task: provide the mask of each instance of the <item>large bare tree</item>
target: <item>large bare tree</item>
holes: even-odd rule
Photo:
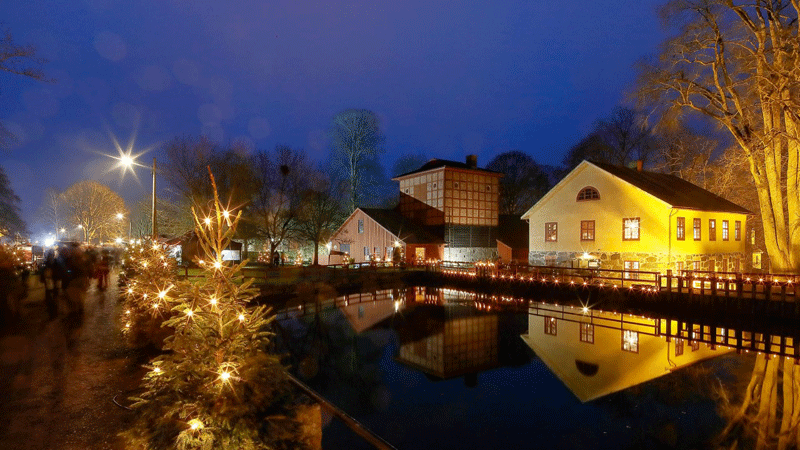
[[[798,166],[800,159],[800,136],[798,129],[800,106],[800,37],[798,33],[799,0],[673,0],[664,7],[663,14],[677,35],[665,42],[658,61],[643,64],[641,97],[656,106],[654,110],[660,118],[668,119],[691,112],[700,113],[711,119],[727,131],[738,149],[738,157],[746,163],[758,195],[766,248],[774,271],[797,271],[800,267],[800,185]]]
[[[67,215],[68,230],[78,227],[86,242],[100,242],[109,241],[128,234],[122,222],[117,218],[117,214],[129,215],[123,200],[116,192],[106,186],[94,181],[86,180],[75,183],[65,190],[62,196]]]
[[[295,149],[284,145],[278,145],[273,152],[261,151],[256,153],[251,160],[257,188],[252,198],[247,217],[256,229],[256,234],[264,240],[269,252],[269,262],[273,261],[275,251],[287,239],[291,238],[296,230],[298,214],[302,203],[302,193],[308,188],[313,171],[304,151]]]
[[[383,145],[385,139],[378,116],[372,111],[361,109],[349,109],[339,113],[334,117],[330,133],[333,169],[341,174],[347,183],[349,202],[349,212],[354,211],[362,202],[373,182],[367,169],[384,150]]]

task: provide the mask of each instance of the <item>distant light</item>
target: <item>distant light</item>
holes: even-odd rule
[[[115,239],[115,241],[117,244],[121,244],[122,242],[122,238],[119,238],[119,237]]]
[[[116,218],[121,220],[124,216],[122,213],[117,213],[116,216]]]
[[[45,238],[44,245],[47,247],[53,246],[55,242],[56,241],[52,238],[47,238],[46,240]]]

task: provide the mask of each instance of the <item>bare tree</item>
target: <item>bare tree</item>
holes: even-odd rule
[[[654,114],[665,120],[690,112],[699,112],[726,129],[738,148],[739,158],[745,161],[755,185],[760,207],[766,247],[774,271],[797,271],[800,267],[800,205],[800,175],[797,170],[800,159],[800,135],[798,129],[800,105],[800,38],[797,27],[800,4],[795,0],[755,1],[709,0],[675,0],[665,6],[662,13],[677,34],[665,43],[658,62],[643,64],[640,92],[642,99],[654,105]]]
[[[348,208],[352,212],[360,205],[371,183],[367,168],[369,164],[374,164],[378,157],[384,150],[382,146],[385,140],[378,116],[372,111],[360,109],[350,109],[341,112],[334,117],[330,133],[333,169],[343,175],[347,182],[349,202]]]
[[[518,150],[514,150],[497,155],[487,164],[486,168],[493,171],[499,172],[504,175],[500,180],[500,187],[499,210],[500,214],[510,214],[521,215],[526,211],[547,192],[550,186],[548,176],[530,156]]]
[[[62,194],[54,188],[48,188],[45,192],[41,207],[38,214],[41,221],[48,224],[58,239],[61,233],[60,230],[66,226],[66,216],[65,205],[63,201]]]
[[[68,227],[78,227],[86,242],[108,241],[126,234],[121,221],[117,219],[117,213],[128,214],[124,202],[120,196],[109,188],[97,182],[85,180],[76,183],[69,187],[62,195],[67,214]]]
[[[269,261],[273,261],[275,252],[286,239],[291,238],[296,228],[296,221],[301,204],[301,195],[309,187],[309,176],[314,172],[303,150],[293,150],[290,146],[278,145],[272,154],[265,151],[258,152],[251,159],[257,187],[249,208],[248,221],[255,226],[257,235],[263,239],[269,251]]]
[[[624,166],[638,160],[649,163],[655,146],[650,130],[639,113],[633,109],[622,107],[616,107],[609,116],[597,120],[591,133],[579,143],[571,148],[562,163],[567,172],[571,170],[584,160],[588,160]]]
[[[20,45],[15,43],[10,30],[6,29],[2,31],[2,38],[0,38],[0,71],[29,78],[40,81],[51,81],[46,79],[40,67],[46,61],[36,56],[36,48],[31,45]],[[8,149],[16,140],[15,136],[0,121],[0,149]]]
[[[331,191],[331,186],[322,173],[318,172],[314,177],[312,186],[303,195],[303,205],[298,222],[298,237],[307,241],[313,245],[313,265],[319,265],[318,254],[320,244],[328,240],[331,235],[344,219],[345,215],[339,200],[340,196]]]

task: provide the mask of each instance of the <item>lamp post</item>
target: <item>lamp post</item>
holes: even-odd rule
[[[157,216],[156,211],[157,211],[156,188],[156,171],[157,165],[155,156],[153,157],[152,170],[152,189],[151,216],[152,218],[151,233],[153,240],[157,240]],[[114,158],[119,160],[118,166],[123,167],[123,171],[129,169],[133,172],[133,166],[136,165],[143,166],[135,162],[135,157],[131,157],[130,153],[126,154],[121,153],[119,157]]]

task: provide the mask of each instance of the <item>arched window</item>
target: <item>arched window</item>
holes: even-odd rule
[[[587,186],[579,191],[576,201],[594,200],[601,199],[598,191],[595,187]]]

